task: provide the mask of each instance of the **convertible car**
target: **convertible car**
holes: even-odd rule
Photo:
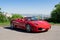
[[[9,27],[13,28],[17,28],[25,30],[28,32],[37,32],[48,31],[51,27],[51,25],[46,21],[42,20],[38,20],[38,18],[34,17],[25,17],[21,19],[20,18],[14,19],[11,20],[10,24],[11,26]]]

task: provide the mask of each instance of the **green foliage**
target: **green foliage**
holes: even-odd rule
[[[6,17],[1,11],[0,13],[0,22],[4,22],[7,21]]]
[[[51,18],[45,18],[47,19],[43,19],[49,22],[52,22]]]
[[[60,3],[56,5],[55,4],[55,9],[52,11],[51,16],[51,20],[56,23],[60,23]]]
[[[11,17],[7,17],[7,20],[10,21],[11,19]]]
[[[23,18],[23,16],[19,14],[13,14],[12,17],[12,18],[16,19],[14,18]]]
[[[1,11],[1,7],[0,9]]]

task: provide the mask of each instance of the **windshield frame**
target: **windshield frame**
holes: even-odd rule
[[[26,17],[25,19],[28,21],[37,21],[39,19],[36,17]]]

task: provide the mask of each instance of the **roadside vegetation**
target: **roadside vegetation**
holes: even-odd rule
[[[9,20],[8,22],[0,22],[0,27],[3,26],[9,26],[10,24]]]
[[[57,3],[51,13],[51,17],[44,20],[48,20],[46,21],[57,24],[60,24],[60,3],[58,3],[58,5]]]
[[[13,19],[14,17],[14,19],[17,18],[23,18],[23,16],[19,14],[13,14],[11,18]]]

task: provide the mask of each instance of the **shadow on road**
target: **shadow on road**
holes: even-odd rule
[[[4,29],[7,29],[19,32],[27,33],[29,33],[24,30],[15,28],[13,29],[10,27],[4,27]],[[39,33],[45,33],[43,32],[36,32]],[[35,32],[29,32],[32,33],[37,33]]]

